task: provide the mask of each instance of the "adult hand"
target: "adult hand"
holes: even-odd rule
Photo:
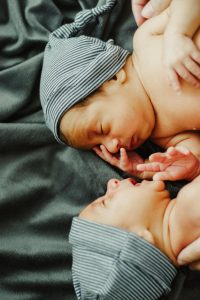
[[[200,237],[188,246],[182,250],[178,256],[178,264],[181,265],[188,265],[189,263],[189,267],[193,270],[197,270],[200,271]]]
[[[147,19],[162,12],[162,11],[168,7],[172,0],[131,0],[132,2],[132,9],[135,19],[136,22],[138,26],[140,25]]]

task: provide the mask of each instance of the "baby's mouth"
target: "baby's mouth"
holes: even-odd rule
[[[137,181],[132,178],[129,178],[130,183],[134,185],[138,184],[137,183]]]

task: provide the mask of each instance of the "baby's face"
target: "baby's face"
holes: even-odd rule
[[[71,143],[75,148],[88,149],[93,149],[95,146],[104,145],[109,152],[113,153],[117,153],[121,147],[130,150],[137,148],[150,136],[152,129],[152,125],[149,124],[148,117],[144,116],[143,111],[141,111],[137,101],[134,98],[134,93],[128,93],[127,88],[116,88],[111,89],[105,88],[106,92],[98,92],[89,99],[89,104],[83,107],[75,108],[70,112],[66,113],[61,120],[60,126],[63,136],[65,136],[65,131],[70,131]]]
[[[146,228],[153,228],[154,224],[162,230],[162,223],[164,212],[170,201],[168,192],[165,189],[164,183],[160,181],[144,181],[138,185],[131,179],[127,179],[120,181],[116,179],[112,179],[108,181],[106,194],[90,204],[80,213],[80,217],[99,223],[118,227],[138,234]]]

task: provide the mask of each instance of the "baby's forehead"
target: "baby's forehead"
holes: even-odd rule
[[[70,132],[70,138],[72,146],[78,148],[86,149],[90,149],[95,146],[92,142],[92,137],[91,133],[93,133],[98,130],[98,124],[100,115],[101,107],[100,97],[99,95],[95,93],[95,94],[88,98],[84,99],[83,103],[78,105],[73,108],[70,112],[68,123],[68,129]]]
[[[79,147],[78,141],[79,143],[83,138],[85,124],[86,124],[84,116],[84,110],[80,112],[78,107],[73,107],[73,108],[65,113],[62,117],[60,121],[60,136],[63,136],[69,146],[76,148],[80,148]]]

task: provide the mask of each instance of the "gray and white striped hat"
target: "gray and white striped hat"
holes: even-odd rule
[[[84,30],[94,18],[112,9],[117,0],[107,0],[104,5],[82,11],[77,14],[73,23],[65,24],[50,34],[49,41],[45,49],[44,56],[40,87],[40,97],[46,123],[49,128],[53,133],[58,142],[63,143],[59,137],[58,128],[60,119],[64,113],[66,111],[77,103],[81,101],[103,84],[107,80],[111,79],[122,67],[125,63],[129,52],[119,46],[113,44],[113,39],[106,42],[96,38],[84,35]]]
[[[69,241],[72,245],[73,261],[72,269],[73,283],[78,300],[131,300],[135,299],[140,300],[152,300],[158,299],[161,295],[166,294],[170,291],[170,287],[173,280],[177,273],[176,269],[165,255],[158,249],[146,241],[135,234],[115,227],[99,224],[76,217],[74,217],[69,237]]]

